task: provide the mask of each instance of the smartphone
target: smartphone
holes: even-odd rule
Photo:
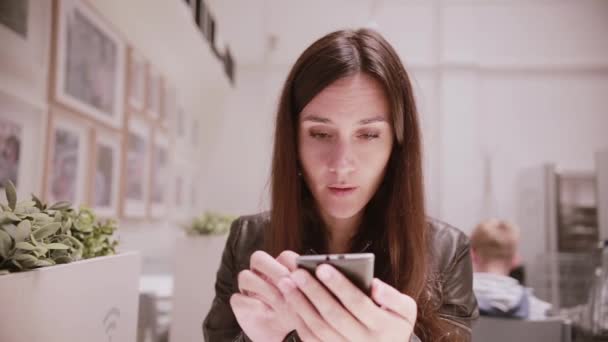
[[[296,260],[297,266],[309,270],[314,276],[317,265],[326,263],[331,265],[337,269],[348,278],[351,282],[369,296],[371,293],[371,288],[374,272],[374,261],[375,255],[372,253],[348,253],[346,254],[333,254],[307,255],[299,256]]]

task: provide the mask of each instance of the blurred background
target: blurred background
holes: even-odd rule
[[[136,250],[142,254],[140,317],[150,317],[147,339],[171,335],[171,341],[200,340],[200,325],[212,299],[215,276],[225,237],[223,228],[231,217],[268,210],[268,185],[275,112],[281,86],[298,55],[315,40],[336,29],[370,27],[382,33],[398,52],[412,80],[422,123],[427,207],[430,214],[469,233],[479,221],[494,216],[515,222],[522,230],[520,252],[526,271],[526,283],[556,308],[574,307],[587,301],[598,243],[608,237],[608,0],[315,0],[303,1],[255,0],[92,0],[88,1],[0,0],[0,181],[13,180],[21,197],[34,193],[49,202],[64,200],[93,207],[100,216],[118,219],[119,251]],[[195,225],[204,226],[188,236],[185,231]]]

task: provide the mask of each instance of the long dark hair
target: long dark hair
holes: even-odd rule
[[[315,42],[303,52],[291,70],[284,85],[277,110],[271,180],[271,218],[269,230],[265,235],[266,250],[275,257],[282,251],[289,249],[303,254],[305,247],[312,245],[323,247],[322,223],[310,191],[302,178],[297,176],[300,169],[298,158],[298,128],[300,112],[309,102],[327,86],[339,79],[361,73],[369,75],[381,83],[389,100],[394,138],[393,149],[387,165],[384,179],[373,197],[366,206],[361,226],[352,244],[353,248],[367,238],[374,237],[373,251],[376,255],[376,276],[414,299],[418,304],[418,317],[414,332],[424,340],[438,340],[448,332],[438,316],[439,299],[431,295],[436,282],[432,271],[423,192],[422,143],[417,110],[409,77],[394,49],[379,33],[368,29],[336,31],[325,36]]]

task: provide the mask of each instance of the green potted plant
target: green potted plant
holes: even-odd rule
[[[223,214],[209,211],[198,217],[193,218],[189,225],[183,226],[187,235],[177,240],[174,274],[174,292],[172,310],[172,318],[170,330],[170,341],[200,341],[200,321],[208,312],[215,293],[214,289],[215,277],[230,227],[236,216]],[[197,266],[193,270],[193,265]]]
[[[93,211],[87,208],[73,209],[70,203],[62,202],[48,206],[33,195],[31,200],[18,202],[14,185],[9,182],[5,187],[7,203],[0,202],[0,314],[3,318],[0,341],[77,340],[107,340],[109,336],[116,340],[134,340],[138,305],[138,282],[140,270],[140,256],[136,253],[116,253],[118,242],[112,237],[118,226],[114,220],[99,220]],[[113,329],[104,329],[102,319],[110,316],[125,323],[113,322]],[[26,328],[28,324],[35,328]]]

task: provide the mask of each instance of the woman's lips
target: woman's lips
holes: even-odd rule
[[[350,195],[350,194],[354,193],[357,188],[356,186],[329,186],[328,188],[331,194],[337,196],[341,197]]]

